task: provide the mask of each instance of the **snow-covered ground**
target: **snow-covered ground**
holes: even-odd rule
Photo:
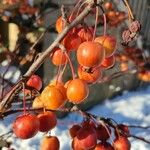
[[[127,92],[122,95],[117,97],[110,101],[110,100],[105,101],[102,105],[98,105],[89,111],[91,113],[101,116],[110,117],[114,119],[119,123],[123,123],[140,125],[146,126],[150,125],[150,85],[148,88],[132,92],[127,93]],[[71,142],[67,129],[71,126],[71,124],[82,121],[82,118],[78,114],[72,113],[65,118],[61,120],[58,120],[58,126],[54,129],[52,130],[51,134],[53,135],[57,135],[60,141],[61,145],[61,150],[71,150],[70,146]],[[14,138],[14,137],[10,139],[13,143],[12,147],[16,150],[38,150],[41,137],[44,134],[38,133],[35,137],[29,140],[21,140]],[[130,139],[132,146],[131,150],[150,150],[150,145],[136,139],[134,139],[130,138]],[[0,122],[0,134],[7,132],[11,127],[11,121],[14,120],[14,116],[10,116],[6,118],[5,119],[5,120]],[[131,129],[131,133],[137,135],[137,136],[141,136],[150,140],[150,129],[145,130],[141,129]]]

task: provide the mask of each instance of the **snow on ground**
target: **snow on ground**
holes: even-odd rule
[[[110,100],[105,101],[102,105],[98,105],[90,110],[89,112],[100,116],[109,117],[113,118],[115,120],[119,123],[123,123],[140,125],[146,126],[150,125],[150,85],[148,88],[132,92],[127,93],[127,92],[122,95],[117,97],[110,101]],[[67,128],[71,126],[71,124],[82,121],[82,118],[78,114],[72,113],[68,115],[68,116],[61,120],[58,120],[58,124],[57,128],[53,129],[51,133],[53,135],[57,135],[60,141],[61,145],[61,146],[60,150],[71,150],[70,146],[71,142],[68,132]],[[12,147],[16,150],[38,150],[41,137],[44,135],[40,133],[38,133],[35,137],[29,140],[21,140],[14,138],[14,137],[10,139],[13,143]],[[129,138],[132,144],[132,146],[131,150],[150,150],[150,145],[146,144],[143,142],[136,139]],[[11,121],[14,120],[14,116],[10,116],[5,119],[5,120],[0,122],[0,134],[7,132],[11,127]],[[150,140],[150,128],[149,130],[137,129],[132,129],[131,132],[133,134],[144,137]]]

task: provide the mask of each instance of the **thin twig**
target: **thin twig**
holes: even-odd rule
[[[142,141],[148,144],[150,144],[150,141],[146,140],[144,137],[140,137],[135,135],[130,135],[127,137],[131,137]]]
[[[126,125],[130,128],[136,128],[147,129],[145,130],[150,129],[150,126],[146,126],[134,125]]]
[[[10,131],[8,131],[8,132],[1,135],[0,134],[0,138],[2,138],[7,135],[12,134],[12,130]]]
[[[122,76],[129,73],[130,74],[135,74],[137,71],[137,69],[133,68],[131,69],[130,69],[123,71],[116,72],[108,76],[104,77],[97,82],[99,83],[103,83],[108,82],[112,80]]]
[[[61,8],[62,17],[63,23],[63,28],[65,28],[69,23],[66,12],[64,5],[62,5]]]

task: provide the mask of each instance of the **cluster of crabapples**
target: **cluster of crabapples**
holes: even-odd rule
[[[108,125],[100,124],[96,124],[90,120],[91,121],[87,120],[89,121],[85,121],[80,124],[76,124],[72,126],[69,130],[70,135],[72,138],[72,148],[75,150],[130,150],[131,145],[130,144],[129,140],[127,138],[128,133],[129,135],[129,130],[127,126],[122,124],[117,125],[115,131],[114,130],[115,139],[113,139],[111,135],[112,133],[111,129]],[[112,140],[112,144],[109,142],[108,141],[108,140]],[[122,131],[126,134],[124,134],[121,132],[118,131]]]
[[[131,62],[137,66],[138,70],[137,75],[138,79],[140,79],[142,81],[146,82],[150,82],[150,72],[149,67],[146,66],[149,66],[149,62],[145,61],[145,58],[143,56],[143,51],[140,49],[132,47],[127,47],[124,49],[124,53],[120,54],[116,54],[115,57],[117,62],[118,61],[120,65],[120,69],[121,71],[125,71],[129,70],[129,62]]]
[[[128,137],[130,133],[128,126],[123,124],[120,124],[113,126],[110,125],[105,122],[99,122],[98,120],[94,120],[91,118],[87,118],[84,120],[79,124],[74,124],[69,130],[70,137],[72,138],[72,143],[71,145],[73,150],[130,150],[131,145],[128,139]],[[27,139],[31,138],[37,134],[39,132],[47,133],[48,132],[55,128],[57,124],[57,118],[54,111],[45,111],[36,115],[29,113],[27,113],[17,117],[13,124],[13,131],[16,136],[21,139]],[[55,136],[47,135],[41,140],[40,150],[59,150],[60,148],[60,144],[59,139]],[[47,101],[51,101],[52,99],[53,103],[52,104],[48,103],[46,103],[47,106],[54,110],[56,110],[60,102],[60,100],[58,104],[56,97],[57,99],[57,95],[55,95],[52,91],[57,91],[58,97],[60,97],[60,95],[58,91],[62,91],[62,93],[64,92],[61,87],[62,87],[62,82],[61,84],[57,84],[57,87],[55,82],[52,82],[46,90],[50,89],[51,92],[48,97],[51,99],[46,99]],[[42,82],[39,76],[35,75],[32,75],[30,79],[27,81],[27,85],[34,88],[38,90],[40,90],[42,86]],[[41,96],[36,98],[35,99],[33,103],[33,108],[41,108],[41,106],[44,103],[40,101]],[[55,97],[51,97],[50,95],[54,96]],[[51,91],[52,88],[53,90]]]
[[[26,113],[26,111],[21,115],[17,117],[12,126],[13,132],[16,136],[17,137],[23,140],[32,138],[33,137],[39,132],[47,133],[47,132],[52,130],[57,124],[57,117],[54,111],[45,111],[41,112],[37,115],[29,113]],[[48,135],[44,137],[41,142],[40,150],[59,150],[60,144],[60,143],[57,137],[56,136],[52,136]],[[28,81],[27,82],[27,86],[31,87],[39,91],[42,87],[42,82],[41,78],[37,75],[32,75]],[[24,94],[28,94],[30,92],[27,90]],[[25,107],[24,109],[26,109]]]
[[[85,26],[80,24],[69,31],[66,35],[61,42],[61,46],[54,48],[50,56],[51,61],[55,66],[59,67],[60,71],[57,75],[56,81],[49,83],[43,90],[39,96],[34,99],[32,105],[33,109],[44,108],[44,112],[40,113],[37,115],[25,112],[23,115],[17,117],[13,124],[13,131],[16,136],[21,139],[27,139],[31,138],[37,134],[37,132],[46,132],[50,131],[55,127],[57,123],[57,119],[54,111],[61,109],[65,106],[66,102],[70,102],[76,105],[81,103],[85,101],[89,94],[89,85],[98,82],[102,77],[102,72],[114,66],[115,60],[114,54],[116,49],[117,42],[115,37],[111,35],[107,35],[95,36],[95,29],[86,25]],[[79,125],[73,125],[69,130],[70,134],[72,138],[72,149],[77,150],[119,150],[130,150],[130,143],[127,138],[129,131],[127,126],[123,125],[116,126],[114,134],[116,138],[115,140],[112,140],[111,129],[110,125],[104,124],[106,125],[98,124],[98,125],[90,120],[84,121]],[[41,150],[58,150],[60,142],[56,136],[46,136],[42,141],[41,146]],[[32,75],[27,82],[26,85],[40,91],[42,87],[42,81],[38,75]],[[61,80],[63,73],[60,66],[64,66],[63,70],[67,64],[69,64],[72,72],[73,79],[69,80],[65,83]],[[63,17],[59,17],[56,22],[56,30],[60,34],[65,26],[65,22]],[[76,55],[77,61],[79,65],[77,69],[77,76],[75,76],[75,70],[72,63],[70,55],[73,51]],[[74,17],[72,14],[67,20],[69,23],[73,21]],[[111,140],[112,144],[111,144],[106,140]],[[127,134],[122,134],[120,130]]]
[[[109,26],[116,27],[126,19],[127,19],[127,16],[125,12],[123,11],[117,11],[115,10],[112,2],[107,2],[104,4],[105,12],[106,10],[106,15],[108,23]]]

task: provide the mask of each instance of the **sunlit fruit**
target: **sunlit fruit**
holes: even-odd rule
[[[79,47],[77,51],[77,58],[78,62],[81,66],[88,67],[88,68],[95,67],[101,64],[105,56],[105,52],[103,46],[100,44],[96,42],[93,42],[89,41],[87,42],[83,42]]]
[[[143,81],[146,82],[150,82],[150,71],[142,71],[138,73],[138,78]]]
[[[94,83],[99,79],[101,78],[102,74],[101,70],[100,69],[96,69],[92,71],[89,71],[80,66],[78,68],[78,74],[79,78],[87,82],[88,83]]]
[[[128,67],[128,63],[124,62],[123,62],[121,63],[120,64],[120,70],[123,71],[127,71],[129,66]]]
[[[118,124],[115,131],[115,135],[116,137],[121,135],[122,136],[128,136],[130,133],[128,126],[123,124]]]
[[[57,18],[55,26],[57,32],[59,33],[63,32],[62,31],[65,27],[65,23],[62,17],[63,16],[61,16]],[[75,18],[75,17],[76,16],[72,15],[68,17],[67,20],[70,24]],[[74,26],[74,28],[75,28],[75,27]]]
[[[84,81],[80,79],[73,79],[73,80],[69,82],[67,89],[67,97],[69,101],[75,104],[78,104],[85,100],[85,97],[86,99],[89,93],[89,89],[88,86],[85,81]]]
[[[93,35],[93,34],[94,31],[92,27],[81,27],[78,29],[78,33],[77,33],[80,38],[81,38],[82,42],[91,41],[92,41]]]
[[[65,90],[64,86],[57,85],[53,86],[55,85],[50,85],[46,87],[41,94],[41,99],[43,103],[45,108],[53,110],[55,110],[59,108],[65,104],[66,100],[66,88]]]
[[[127,17],[126,13],[124,12],[119,12],[118,18],[120,22],[121,21],[122,21],[126,19]]]
[[[104,36],[100,36],[95,39],[96,40],[94,41],[99,43],[104,47],[105,51],[105,57],[109,57],[113,54],[116,49],[116,46],[117,42],[115,37],[110,35],[106,35]]]
[[[108,140],[110,138],[111,132],[111,130],[106,124],[105,127],[103,125],[99,125],[96,129],[97,137],[99,140],[104,141]]]
[[[78,137],[74,137],[72,141],[72,145],[71,143],[72,147],[72,149],[75,150],[84,150],[84,149],[80,147],[80,144],[78,139],[76,138]]]
[[[60,144],[59,139],[55,136],[47,136],[43,138],[41,142],[40,149],[41,150],[59,150],[60,148]]]
[[[78,132],[81,127],[80,125],[76,124],[74,125],[69,129],[69,133],[72,138],[74,138],[76,136]]]
[[[91,149],[95,147],[97,143],[97,135],[95,129],[92,127],[83,127],[85,128],[81,128],[78,132],[76,138],[77,136],[78,142],[78,143],[82,149],[90,150]]]
[[[60,91],[63,96],[65,100],[67,99],[66,90],[65,86],[64,88],[64,83],[59,81],[60,82],[56,82],[56,84],[54,86]],[[50,83],[50,85],[51,85],[51,84]]]
[[[65,84],[64,86],[67,90],[67,88],[69,84],[72,80],[68,80]]]
[[[111,21],[115,21],[113,20],[117,19],[116,12],[112,10],[112,11],[107,12],[106,17],[107,15],[107,18]]]
[[[61,33],[64,27],[64,23],[62,19],[62,16],[61,16],[57,19],[56,23],[55,28],[56,26],[56,31],[59,33]]]
[[[33,100],[32,107],[36,109],[37,108],[42,108],[44,106],[42,100],[41,101],[40,96],[37,97]]]
[[[63,45],[64,45],[67,51],[77,50],[79,46],[82,42],[81,39],[77,34],[73,33],[68,33],[66,37],[65,37],[63,41]]]
[[[61,49],[57,48],[56,48],[53,54],[50,56],[53,64],[57,66],[62,65],[63,65],[67,62],[67,58],[65,52],[64,53]]]
[[[104,8],[107,10],[109,10],[113,9],[113,4],[111,2],[107,2],[104,4]]]
[[[27,84],[27,86],[37,89],[39,91],[42,87],[42,82],[41,78],[37,75],[32,75],[29,79],[26,84]]]
[[[97,144],[94,150],[114,150],[114,149],[110,143],[106,142],[101,142]]]
[[[39,126],[39,131],[44,132],[46,132],[52,129],[56,126],[57,122],[57,118],[54,112],[49,111],[42,113],[40,113],[37,117],[39,120],[40,125]]]
[[[24,114],[26,115],[22,115],[16,118],[16,119],[13,123],[13,132],[18,138],[23,139],[27,139],[31,138],[36,135],[39,129],[39,122],[38,118],[34,115],[30,114]]]
[[[117,150],[130,150],[131,146],[130,141],[126,138],[128,137],[120,136],[114,140],[113,145],[114,149]]]
[[[112,56],[105,58],[101,65],[102,68],[104,69],[108,69],[114,66],[115,62],[115,58],[113,54]]]
[[[120,22],[118,18],[113,19],[115,20],[110,20],[108,23],[110,27],[117,27]]]
[[[123,54],[120,56],[120,60],[123,62],[127,62],[129,59],[126,55]]]
[[[81,123],[82,128],[86,128],[87,127],[96,129],[96,127],[95,123],[91,120],[86,120]]]

